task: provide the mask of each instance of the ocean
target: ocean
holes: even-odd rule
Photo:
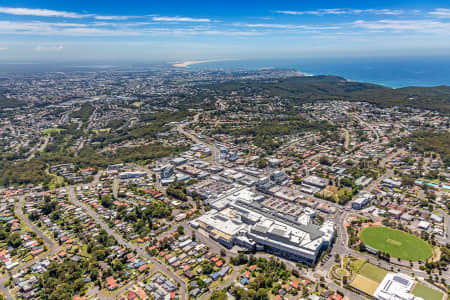
[[[382,57],[370,58],[367,57],[363,58],[312,58],[256,60],[231,60],[194,64],[188,67],[194,70],[223,70],[227,71],[246,70],[254,70],[264,68],[290,68],[309,75],[335,75],[340,76],[352,81],[357,81],[378,84],[394,88],[410,86],[427,86],[450,85],[450,57]]]
[[[409,86],[427,86],[450,85],[450,56],[446,57],[382,57],[322,58],[297,58],[246,60],[229,60],[192,64],[186,70],[222,70],[226,71],[253,70],[265,68],[284,68],[293,69],[309,75],[337,75],[353,81],[365,82],[383,85],[394,88]],[[143,70],[155,68],[166,68],[172,65],[167,62],[117,61],[64,62],[10,63],[0,62],[0,77],[12,73],[47,72],[80,72],[122,70]]]

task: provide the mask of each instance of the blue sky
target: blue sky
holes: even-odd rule
[[[450,6],[448,1],[316,1],[169,1],[138,1],[134,0],[122,1],[87,0],[71,1],[51,0],[29,1],[0,1],[0,61],[48,60],[114,60],[171,61],[194,60],[298,57],[355,56],[434,56],[450,54]]]

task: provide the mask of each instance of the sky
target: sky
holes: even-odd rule
[[[417,0],[299,1],[249,1],[245,0],[175,1],[167,0],[163,1],[147,0],[143,1],[89,0],[66,1],[56,0],[28,0],[10,1],[0,0],[0,62],[80,60],[106,60],[161,61],[174,62],[196,60],[212,60],[301,57],[403,56],[444,56],[450,54],[450,1]]]

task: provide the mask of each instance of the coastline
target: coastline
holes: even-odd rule
[[[433,87],[435,86],[446,85],[450,86],[450,77],[445,75],[450,73],[450,57],[430,61],[414,58],[405,58],[399,60],[393,57],[383,58],[370,58],[349,59],[324,59],[320,60],[312,59],[245,59],[241,60],[237,59],[223,60],[214,60],[205,66],[201,65],[190,66],[194,69],[201,69],[220,70],[228,72],[247,70],[256,70],[268,68],[286,68],[295,70],[304,75],[335,75],[345,78],[349,81],[364,82],[386,86],[394,89],[413,86]],[[195,64],[188,63],[187,66]],[[186,64],[180,64],[181,67]]]
[[[187,61],[176,63],[174,63],[170,64],[174,67],[181,68],[186,68],[190,66],[191,65],[205,63],[228,61],[232,59],[213,59],[211,60],[199,60]]]

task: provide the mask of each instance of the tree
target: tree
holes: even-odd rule
[[[184,235],[184,227],[180,225],[180,226],[177,227],[177,233],[181,234],[179,235]]]
[[[268,290],[267,290],[263,288],[259,288],[256,292],[255,299],[260,300],[264,300],[269,299],[268,296]]]
[[[415,182],[415,179],[409,176],[406,176],[406,175],[402,177],[402,181],[401,179],[403,185],[409,187],[414,186]]]
[[[114,271],[119,271],[123,269],[123,265],[121,261],[118,259],[114,259],[112,262],[112,267]]]
[[[113,201],[111,195],[104,195],[99,198],[101,198],[101,202],[102,206],[106,208],[110,208],[112,205]]]
[[[210,298],[208,299],[213,300],[227,300],[228,298],[227,294],[225,289],[221,289],[223,290],[218,290],[214,291]]]
[[[213,268],[211,264],[211,262],[204,262],[206,263],[202,264],[202,273],[208,275],[212,273],[214,269]]]
[[[267,167],[268,164],[266,160],[264,159],[258,159],[256,163],[256,164],[259,169],[263,169]]]
[[[15,248],[19,247],[22,243],[22,239],[20,238],[20,234],[16,232],[14,233],[12,233],[7,239],[7,244],[12,247]]]
[[[330,161],[329,157],[325,156],[321,156],[319,160],[320,164],[326,165],[330,166],[331,165],[331,161]]]
[[[46,201],[42,207],[42,212],[44,215],[48,215],[56,209],[57,203],[56,201]]]
[[[234,265],[242,265],[247,263],[248,261],[248,257],[241,253],[239,253],[239,255],[235,257],[231,257],[230,259],[230,263]]]

